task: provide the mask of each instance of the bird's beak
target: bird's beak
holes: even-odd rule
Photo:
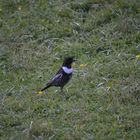
[[[77,61],[74,57],[73,62]]]
[[[72,66],[74,67],[75,65],[75,61],[77,61],[74,57]]]

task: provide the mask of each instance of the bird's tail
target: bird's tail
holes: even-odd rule
[[[43,91],[50,87],[51,85],[52,84],[48,84],[43,88],[40,90]]]

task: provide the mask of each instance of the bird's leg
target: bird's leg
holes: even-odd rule
[[[63,87],[60,87],[61,91],[62,94],[63,92]]]
[[[64,91],[62,86],[61,88],[60,86],[61,92],[61,96],[64,101],[66,100],[66,96]]]

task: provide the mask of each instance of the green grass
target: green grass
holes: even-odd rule
[[[138,0],[82,0],[61,0],[57,1],[53,0],[32,1],[14,0],[1,0],[0,5],[0,140],[36,139],[61,140],[110,140],[114,139],[123,140],[140,140],[140,61],[140,24],[139,20],[140,4]],[[73,55],[78,59],[74,67],[74,73],[71,81],[64,89],[65,93],[61,93],[59,89],[55,87],[48,89],[47,93],[39,94],[37,93],[55,73],[62,63],[63,58],[68,55]]]

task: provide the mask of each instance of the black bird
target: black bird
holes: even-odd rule
[[[74,57],[66,57],[64,60],[64,61],[61,67],[54,77],[49,81],[43,89],[40,90],[43,91],[52,86],[56,86],[61,88],[61,92],[62,91],[64,86],[68,83],[72,76],[73,71],[72,67],[72,63],[75,61]]]

